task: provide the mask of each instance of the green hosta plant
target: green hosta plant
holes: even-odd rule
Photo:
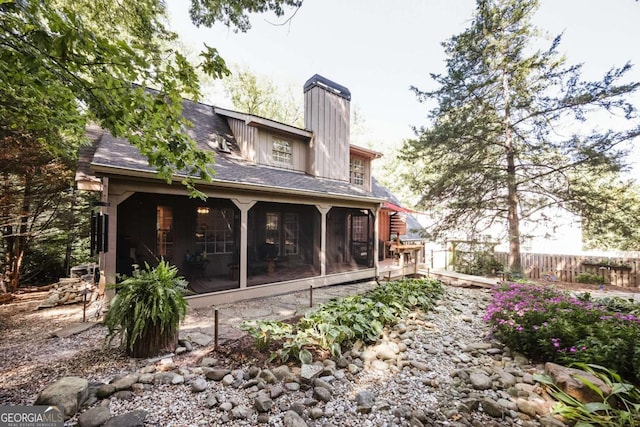
[[[578,363],[570,365],[593,375],[603,381],[612,391],[606,396],[603,391],[584,376],[575,375],[574,378],[593,391],[601,398],[600,402],[583,403],[563,391],[553,382],[549,376],[538,374],[534,375],[535,380],[547,386],[549,392],[558,402],[554,407],[554,413],[560,415],[570,422],[575,423],[575,427],[631,427],[640,425],[640,389],[625,381],[616,373],[601,366],[593,364]]]
[[[267,350],[270,344],[274,341],[281,340],[291,335],[293,330],[293,326],[280,321],[273,321],[265,320],[263,321],[246,321],[242,323],[240,328],[251,336],[254,340],[256,347],[259,351]]]
[[[166,351],[173,351],[177,345],[179,324],[186,314],[187,304],[184,295],[187,283],[183,278],[178,276],[178,269],[162,259],[157,267],[152,268],[146,263],[144,269],[135,269],[132,276],[117,284],[109,287],[116,290],[116,295],[111,301],[104,322],[108,329],[107,344],[118,338],[128,354],[134,357],[147,357],[154,356]]]
[[[317,310],[307,313],[296,325],[286,325],[281,322],[267,321],[248,321],[241,327],[255,339],[257,348],[261,350],[267,349],[271,343],[279,341],[282,347],[271,354],[271,360],[278,358],[283,362],[290,360],[297,359],[305,363],[311,363],[313,349],[329,351],[334,358],[341,356],[342,344],[357,340],[372,342],[378,339],[385,325],[393,325],[412,308],[430,309],[436,300],[443,292],[443,287],[438,281],[427,279],[406,279],[380,285],[365,295],[355,295],[332,300],[319,306]]]

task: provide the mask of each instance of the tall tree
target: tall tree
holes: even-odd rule
[[[574,191],[576,198],[580,198],[583,214],[583,241],[588,249],[640,251],[640,185],[631,181],[625,181],[616,176],[604,175],[585,180],[580,185],[576,185]]]
[[[550,210],[558,208],[581,213],[585,197],[575,198],[573,191],[576,184],[592,173],[616,173],[624,166],[627,144],[640,133],[635,107],[628,100],[628,96],[639,88],[638,82],[623,82],[631,64],[611,69],[600,81],[582,81],[580,65],[568,66],[557,50],[562,37],[556,37],[548,50],[535,50],[540,34],[530,23],[538,2],[534,0],[477,0],[477,7],[469,28],[443,43],[446,56],[446,74],[431,74],[438,88],[428,92],[413,88],[420,102],[436,101],[438,105],[431,110],[432,125],[416,129],[417,138],[404,143],[402,158],[411,163],[406,177],[414,190],[420,194],[422,207],[436,213],[439,219],[431,231],[437,236],[451,230],[481,232],[500,226],[505,232],[509,245],[509,269],[514,272],[520,272],[521,221],[541,221]],[[589,120],[597,113],[599,124],[605,123],[607,115],[619,115],[629,121],[619,130],[598,131]]]
[[[303,123],[302,92],[298,98],[291,87],[282,88],[267,76],[259,75],[246,68],[240,67],[223,80],[226,91],[232,102],[235,109],[247,113],[256,115],[295,126],[302,127]]]

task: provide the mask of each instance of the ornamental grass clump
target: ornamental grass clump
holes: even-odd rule
[[[636,315],[639,305],[631,302],[623,303],[618,300],[593,301],[588,293],[578,297],[552,288],[528,284],[518,284],[512,283],[496,288],[493,301],[489,306],[484,319],[493,326],[496,336],[512,349],[520,352],[537,361],[551,361],[566,364],[577,362],[595,364],[607,367],[624,377],[636,382],[640,381],[640,348],[637,344],[640,340],[640,318]]]
[[[187,283],[183,278],[178,276],[178,269],[163,260],[154,269],[145,263],[145,269],[134,269],[132,276],[111,287],[116,290],[116,295],[111,301],[104,322],[108,329],[107,344],[118,338],[129,356],[136,357],[149,357],[175,350],[178,339],[179,322],[185,318],[187,307],[187,303],[184,295]]]

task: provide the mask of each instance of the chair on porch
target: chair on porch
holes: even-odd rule
[[[247,253],[247,275],[251,276],[262,273],[266,273],[268,265],[266,261],[260,259],[255,248],[256,247],[249,247]]]

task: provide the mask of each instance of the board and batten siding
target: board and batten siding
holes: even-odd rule
[[[228,118],[228,122],[231,129],[241,150],[243,158],[256,163],[266,165],[303,172],[306,172],[307,166],[308,141],[276,132],[270,132],[258,127],[246,125],[242,120]],[[272,154],[273,143],[275,139],[290,142],[292,151],[292,161],[291,165],[273,161]]]
[[[345,181],[349,181],[349,130],[350,104],[348,100],[330,93],[326,90],[317,86],[312,88],[305,93],[305,127],[313,131],[314,133],[309,154],[309,162],[307,172],[311,175]]]
[[[256,141],[258,137],[258,129],[255,127],[247,126],[243,120],[235,119],[228,116],[227,120],[230,128],[240,148],[243,157],[248,161],[257,162],[256,147]]]
[[[271,133],[259,129],[257,143],[257,163],[273,166],[284,169],[288,169],[302,172],[306,172],[308,144],[307,142],[285,135],[281,135],[277,133]],[[274,161],[272,156],[273,144],[275,140],[285,141],[290,143],[292,154],[292,164],[287,164]]]

